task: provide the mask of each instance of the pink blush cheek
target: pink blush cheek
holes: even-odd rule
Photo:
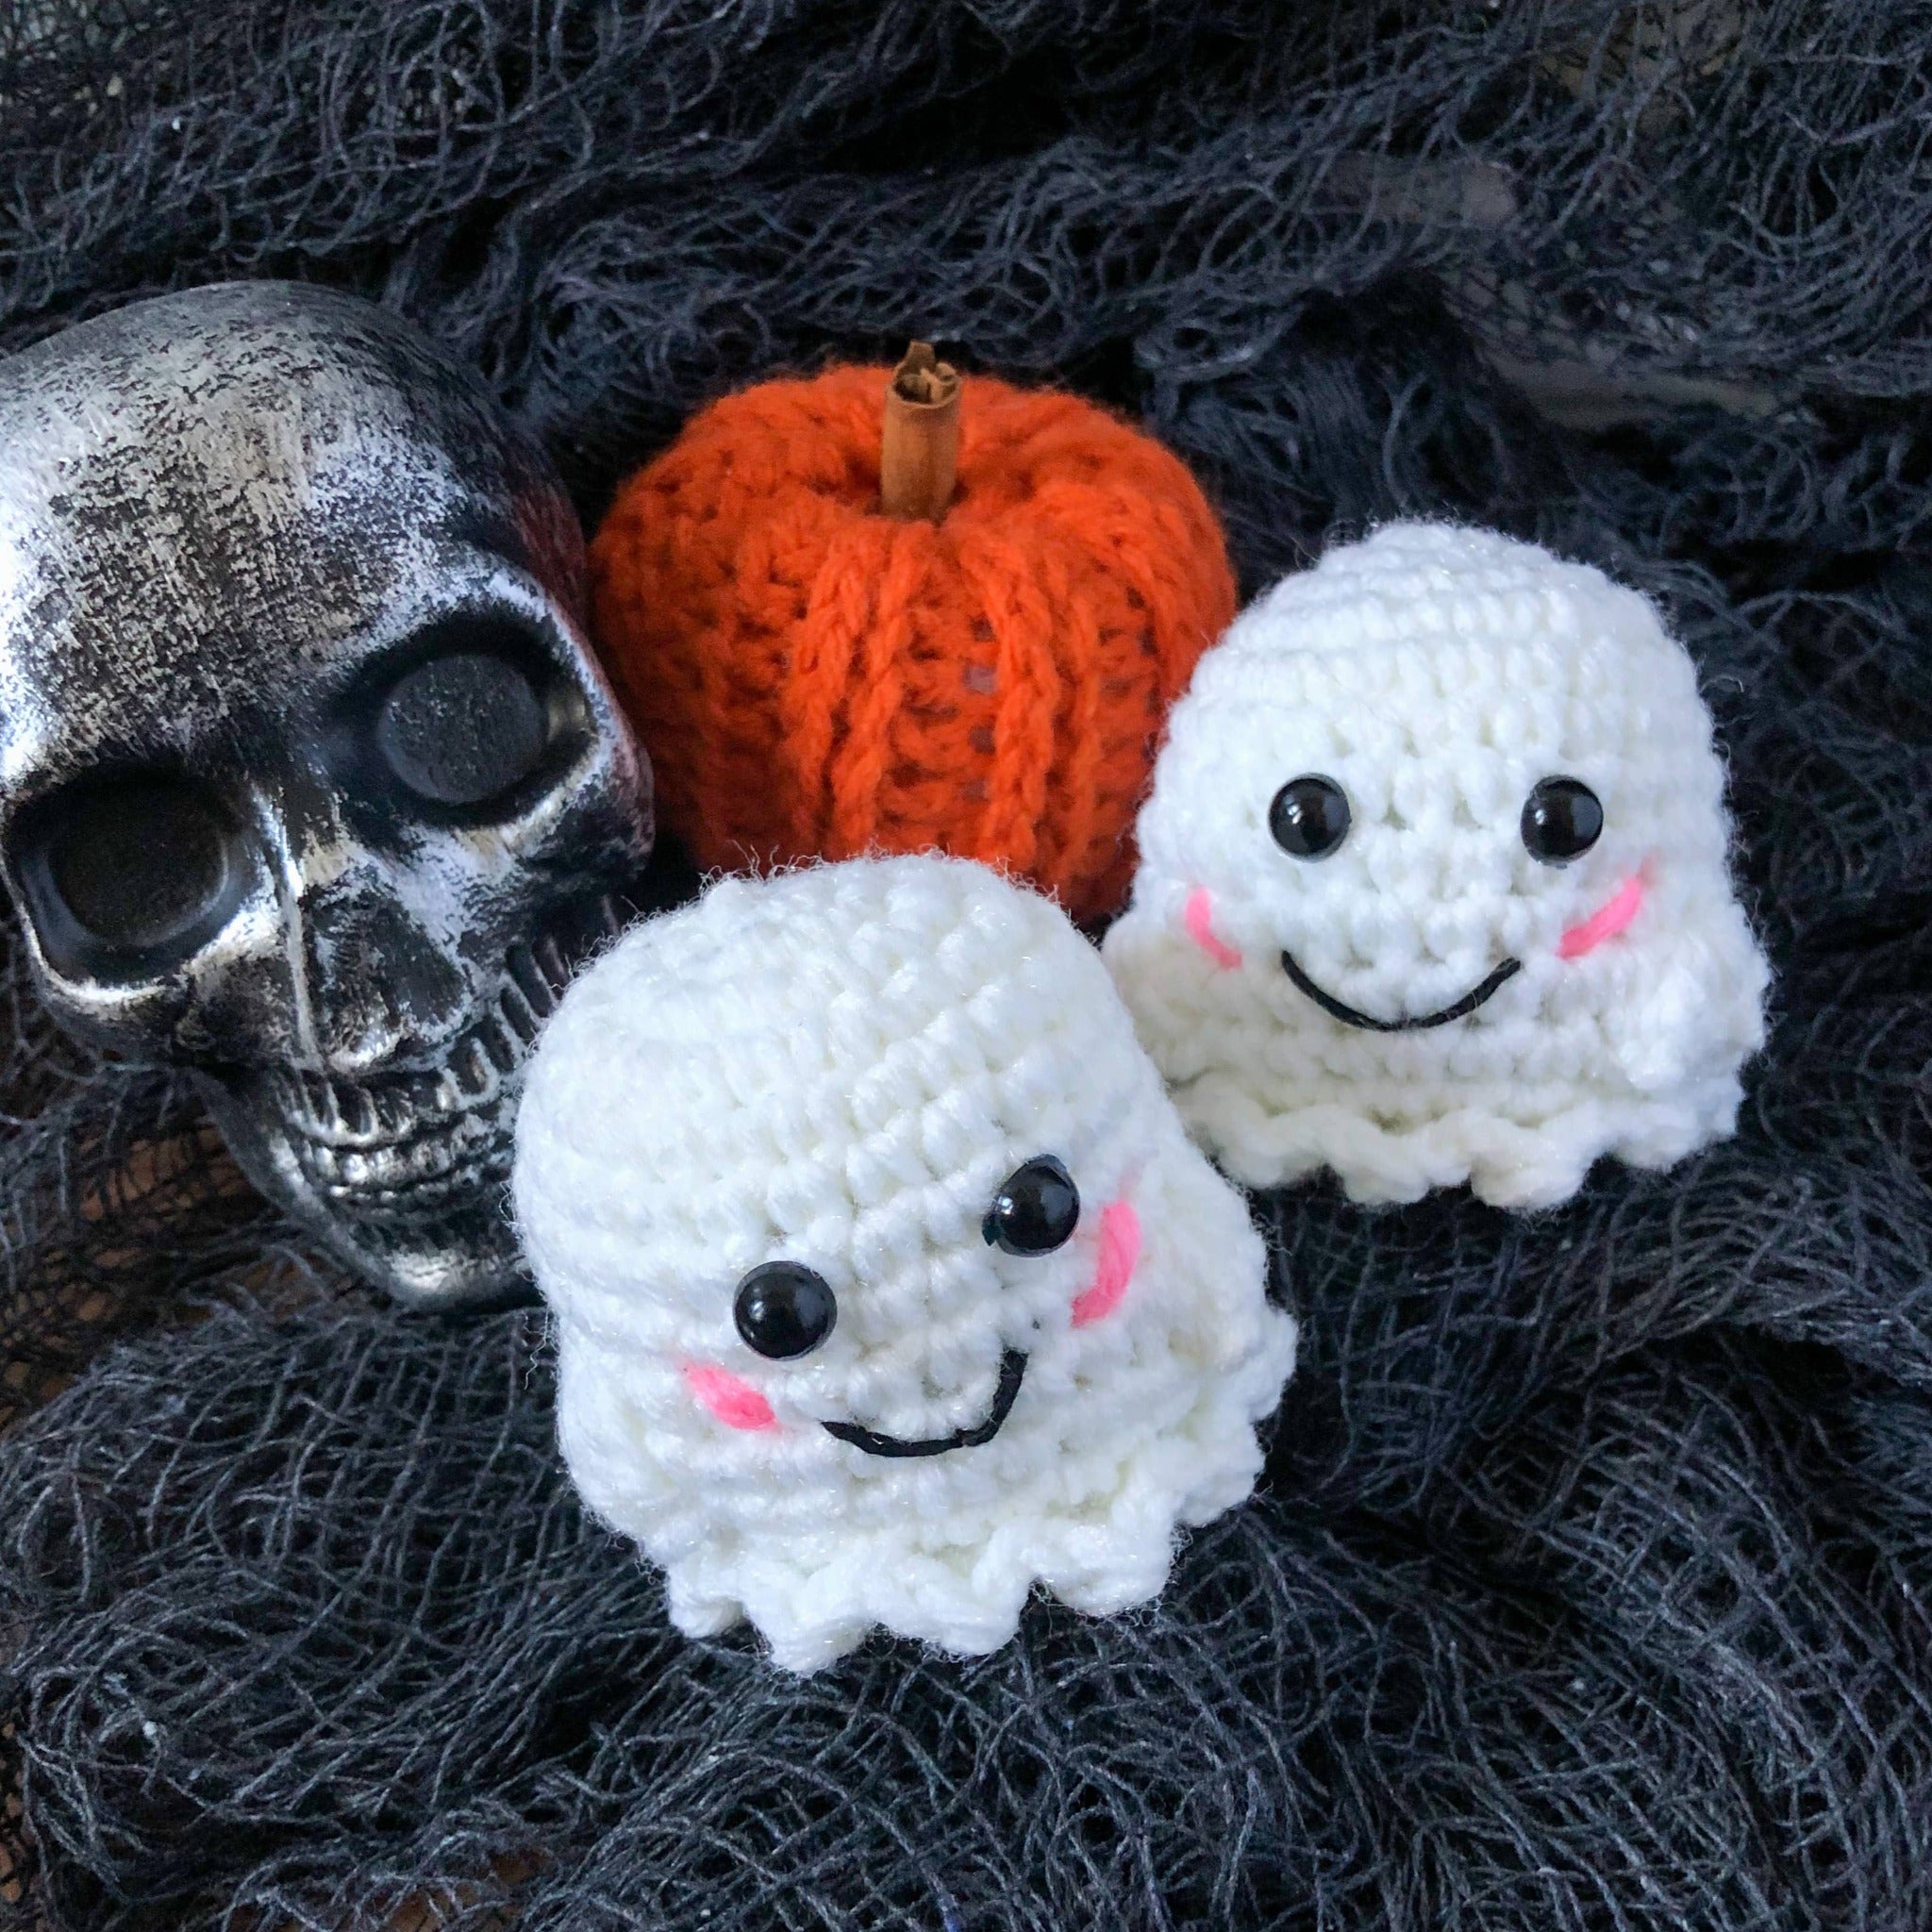
[[[748,1431],[770,1430],[779,1426],[769,1402],[752,1386],[716,1365],[686,1364],[682,1372],[685,1382],[699,1404],[727,1427]]]
[[[1567,961],[1583,958],[1612,938],[1619,936],[1633,923],[1644,902],[1646,888],[1641,870],[1625,880],[1616,893],[1596,913],[1563,933],[1557,947],[1558,958]]]
[[[1241,967],[1243,957],[1238,949],[1229,945],[1215,933],[1212,924],[1212,897],[1207,887],[1195,887],[1189,895],[1184,905],[1183,924],[1190,938],[1221,969],[1229,970]]]
[[[1102,1213],[1095,1270],[1091,1284],[1072,1304],[1072,1322],[1075,1327],[1088,1325],[1111,1314],[1123,1299],[1137,1265],[1141,1244],[1141,1231],[1137,1210],[1124,1198],[1112,1202]]]

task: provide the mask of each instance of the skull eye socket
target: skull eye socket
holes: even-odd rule
[[[101,951],[139,957],[183,950],[207,935],[229,908],[238,879],[231,821],[213,795],[191,779],[169,774],[143,774],[90,782],[46,800],[33,812],[25,880],[43,946],[58,968],[86,967]]]
[[[376,746],[391,772],[410,792],[440,807],[475,807],[515,791],[541,762],[550,732],[545,704],[524,671],[499,654],[456,648],[415,664],[391,686],[376,709],[374,731]]]

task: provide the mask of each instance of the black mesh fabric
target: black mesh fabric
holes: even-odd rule
[[[1603,1168],[1570,1207],[1512,1219],[1454,1195],[1371,1213],[1317,1186],[1257,1203],[1307,1338],[1257,1502],[1191,1541],[1158,1606],[1104,1624],[1037,1605],[1013,1646],[968,1664],[884,1640],[810,1682],[777,1675],[746,1640],[689,1644],[668,1631],[655,1578],[576,1508],[556,1456],[540,1318],[399,1319],[343,1282],[241,1184],[176,1081],[95,1061],[48,1030],[9,935],[0,968],[0,1624],[10,1881],[0,1923],[118,1929],[435,1924],[535,1932],[1206,1927],[1917,1932],[1932,1921],[1932,8],[1895,0],[1657,0],[1652,5],[1221,0],[25,0],[0,21],[0,348],[139,294],[227,275],[297,275],[367,291],[421,319],[550,440],[588,518],[697,403],[745,379],[933,336],[970,365],[1069,384],[1139,415],[1197,467],[1225,514],[1248,589],[1389,515],[1446,513],[1543,538],[1659,595],[1697,658],[1730,755],[1745,892],[1778,968],[1774,1031],[1735,1139],[1661,1177]]]

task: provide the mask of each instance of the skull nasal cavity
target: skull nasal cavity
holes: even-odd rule
[[[364,1069],[392,1056],[443,1043],[469,1017],[468,981],[458,960],[439,950],[429,936],[394,899],[365,893],[325,893],[304,907],[305,968],[315,1049],[342,1072]]]

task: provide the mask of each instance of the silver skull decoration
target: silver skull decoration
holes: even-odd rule
[[[370,303],[293,285],[233,283],[155,299],[90,321],[0,362],[0,865],[52,1012],[73,1033],[124,1057],[190,1067],[243,1171],[358,1273],[412,1305],[498,1299],[523,1280],[506,1200],[512,1119],[528,1045],[575,968],[613,931],[652,846],[649,773],[584,641],[581,531],[554,470],[480,388],[410,326]]]

